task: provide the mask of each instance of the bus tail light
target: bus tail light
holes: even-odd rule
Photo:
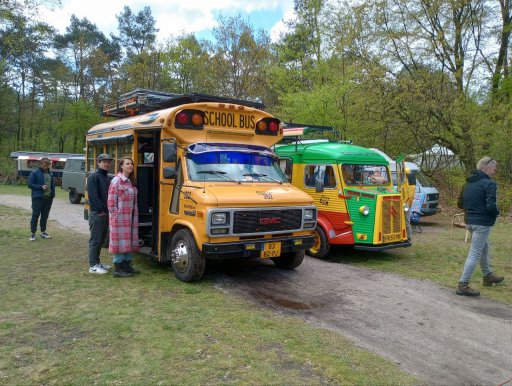
[[[197,129],[202,130],[204,127],[204,122],[205,120],[203,111],[197,110],[188,109],[180,112],[176,115],[175,120],[175,128]]]
[[[256,123],[256,132],[257,134],[268,135],[278,135],[280,128],[280,122],[278,119],[274,118],[264,118]]]

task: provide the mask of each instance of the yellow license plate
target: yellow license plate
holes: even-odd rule
[[[281,242],[267,242],[269,243],[264,243],[260,255],[261,258],[270,258],[277,257],[281,255]]]
[[[383,235],[383,242],[389,242],[400,241],[401,239],[401,234],[399,233],[395,234],[391,234]]]

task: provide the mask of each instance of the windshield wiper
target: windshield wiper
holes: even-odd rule
[[[277,183],[283,184],[283,182],[281,181],[268,176],[267,174],[253,173],[246,173],[248,174],[243,174],[244,178],[245,176],[258,177],[265,177],[274,182],[279,182]]]
[[[204,170],[202,171],[198,171],[197,174],[205,174],[220,175],[225,178],[227,178],[227,179],[238,183],[241,184],[241,182],[231,177],[226,175],[226,172],[217,170]]]

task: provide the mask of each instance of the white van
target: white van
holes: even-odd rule
[[[416,181],[416,186],[415,193],[425,193],[425,201],[422,205],[421,212],[421,216],[428,216],[436,214],[438,212],[439,196],[439,192],[431,179],[422,172],[417,164],[410,162],[405,163],[406,168],[410,170],[410,173],[407,179]],[[396,188],[397,183],[396,170],[396,162],[380,150],[373,148],[370,150],[374,150],[383,156],[388,160],[390,168],[392,174],[393,184]]]

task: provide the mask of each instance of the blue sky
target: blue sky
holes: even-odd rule
[[[240,15],[257,29],[261,28],[267,31],[273,40],[277,39],[280,32],[284,30],[284,25],[282,21],[291,19],[293,15],[293,0],[167,0],[149,0],[145,1],[135,0],[62,0],[62,7],[53,10],[47,9],[42,10],[42,19],[56,28],[60,33],[64,33],[72,14],[81,19],[85,17],[99,28],[107,37],[111,33],[118,34],[116,14],[121,13],[125,5],[129,6],[134,13],[138,13],[145,6],[149,6],[156,21],[156,26],[160,31],[158,35],[158,41],[163,42],[171,36],[178,36],[184,33],[195,33],[198,38],[211,38],[211,29],[215,26],[219,13],[226,17]]]

